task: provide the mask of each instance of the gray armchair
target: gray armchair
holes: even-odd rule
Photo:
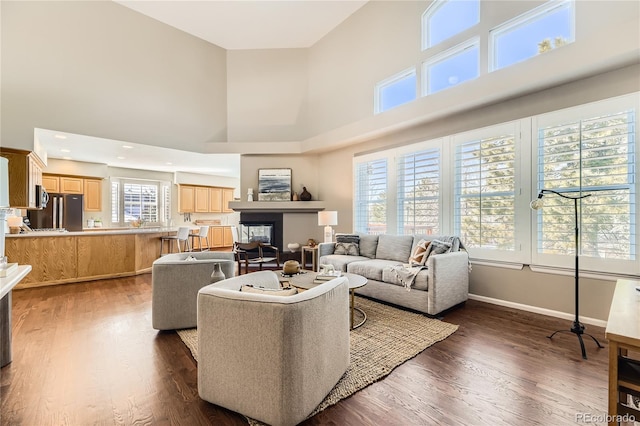
[[[169,330],[195,327],[197,320],[197,298],[198,292],[201,288],[210,284],[214,263],[220,263],[223,272],[227,278],[235,276],[235,266],[233,253],[227,252],[209,252],[176,253],[164,256],[153,262],[152,267],[152,325],[154,329],[163,330]],[[188,256],[197,258],[193,261],[185,261]]]
[[[294,425],[304,420],[325,397],[345,372],[349,364],[349,324],[348,281],[343,277],[329,281],[314,288],[292,296],[277,296],[238,291],[242,285],[249,284],[271,288],[279,287],[278,279],[274,271],[262,271],[221,281],[200,289],[198,297],[198,392],[202,399],[271,425]]]

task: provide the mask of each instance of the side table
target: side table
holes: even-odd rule
[[[301,249],[302,266],[305,270],[307,256],[307,252],[311,253],[312,261],[312,271],[317,272],[318,270],[318,246],[316,245],[314,246],[303,246]]]

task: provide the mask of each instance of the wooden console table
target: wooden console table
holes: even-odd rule
[[[33,269],[30,265],[20,265],[17,270],[7,277],[0,278],[0,368],[11,362],[12,358],[11,351],[11,342],[12,338],[11,321],[12,289]]]
[[[628,395],[640,397],[640,292],[635,288],[640,285],[640,281],[622,279],[617,281],[608,319],[605,336],[609,344],[609,366],[608,425],[616,425],[622,420],[625,414],[640,419],[640,411],[632,406],[628,405]]]

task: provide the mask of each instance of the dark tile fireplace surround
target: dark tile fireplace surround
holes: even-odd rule
[[[239,237],[241,242],[260,241],[277,247],[281,252],[284,251],[283,242],[283,213],[240,212],[240,218]]]

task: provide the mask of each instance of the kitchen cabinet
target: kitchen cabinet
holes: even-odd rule
[[[7,148],[1,148],[0,155],[8,159],[9,185],[9,197],[10,207],[17,208],[33,209],[37,208],[36,201],[35,185],[42,185],[42,171],[44,164],[36,154],[32,152]]]
[[[222,195],[223,189],[216,187],[210,187],[209,190],[209,212],[222,212]]]
[[[233,200],[234,188],[228,188],[191,185],[179,185],[179,213],[190,213],[194,212],[203,213],[228,213],[233,212],[228,206],[228,202]]]
[[[230,226],[225,226],[223,229],[223,246],[226,247],[232,247],[234,242],[233,239],[232,231]]]
[[[189,213],[194,212],[195,192],[195,187],[191,186],[181,185],[179,187],[179,198],[178,196],[179,207],[178,209],[179,213]]]
[[[209,246],[213,248],[218,248],[224,246],[223,237],[223,227],[215,226],[217,227],[210,227],[209,232]]]
[[[91,212],[102,212],[102,181],[99,179],[83,179],[84,207],[84,211]]]
[[[232,188],[223,188],[222,193],[223,191],[222,208],[222,212],[226,213],[230,213],[234,211],[233,210],[229,208],[229,202],[234,200],[234,189]]]
[[[60,181],[58,176],[48,175],[43,175],[42,178],[42,184],[45,189],[48,193],[59,193],[60,191]]]
[[[84,187],[83,186],[83,179],[81,178],[65,176],[60,176],[60,193],[71,194],[83,194]]]
[[[194,189],[195,200],[194,205],[194,212],[209,212],[209,187],[199,187],[199,186]]]

